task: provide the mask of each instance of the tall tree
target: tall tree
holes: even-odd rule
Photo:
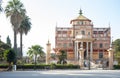
[[[24,16],[26,12],[26,9],[25,11],[23,3],[20,2],[20,0],[13,0],[9,1],[5,9],[6,17],[9,17],[10,18],[10,22],[11,22],[14,33],[14,50],[17,54],[17,36],[18,28],[19,28],[21,23],[24,18]]]
[[[25,18],[21,23],[20,28],[19,26],[18,31],[20,34],[20,48],[21,58],[23,56],[22,49],[22,44],[23,38],[23,34],[27,35],[31,28],[31,24],[30,19],[28,16],[25,16]]]
[[[119,64],[120,62],[120,39],[116,39],[113,43],[114,53],[114,57],[117,61],[118,59]]]
[[[1,13],[3,9],[1,5],[2,5],[2,0],[0,0],[0,11]]]
[[[45,54],[43,50],[43,49],[44,48],[39,45],[32,45],[34,46],[30,47],[27,53],[29,56],[34,57],[34,60],[36,66],[36,64],[37,56],[40,55],[41,57]]]

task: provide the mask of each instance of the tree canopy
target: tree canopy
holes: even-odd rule
[[[66,64],[67,62],[66,63],[67,55],[66,51],[62,50],[60,50],[60,54],[58,56],[59,61],[56,63],[62,64]]]
[[[4,58],[4,51],[11,48],[10,45],[7,44],[1,41],[0,42],[0,60],[2,61]]]
[[[18,28],[20,27],[21,23],[24,18],[26,11],[24,8],[24,7],[23,3],[19,0],[10,0],[7,5],[5,9],[6,18],[7,17],[11,18],[10,19],[10,23],[11,22],[14,33],[14,51],[17,52],[17,36]]]
[[[39,45],[34,45],[30,47],[27,53],[29,56],[33,58],[33,56],[36,64],[36,61],[38,55],[41,57],[45,55],[44,50],[43,52],[43,47],[42,47]]]
[[[12,70],[12,63],[15,63],[16,59],[16,55],[13,49],[7,49],[9,50],[5,50],[4,55],[5,60],[7,61],[9,65],[8,70]]]
[[[4,55],[5,60],[9,63],[16,61],[15,60],[16,55],[13,49],[8,49],[10,50],[5,50]]]
[[[119,58],[120,60],[120,39],[116,39],[113,43],[114,53],[116,59],[118,59]]]
[[[19,26],[18,31],[20,34],[20,48],[21,58],[23,55],[22,50],[23,42],[22,44],[23,40],[23,34],[27,35],[27,34],[30,30],[31,29],[31,25],[30,18],[29,17],[25,15],[25,19],[21,22],[20,28]]]

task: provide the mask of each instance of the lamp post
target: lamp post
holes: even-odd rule
[[[107,51],[110,53],[108,53],[109,55],[109,69],[112,70],[113,68],[113,50],[111,46]]]

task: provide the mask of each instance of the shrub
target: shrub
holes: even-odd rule
[[[120,65],[114,65],[114,69],[120,69]]]
[[[38,65],[30,64],[21,64],[17,65],[17,69],[23,69],[24,71],[24,69],[28,70],[29,69],[34,69],[32,70],[37,69],[80,69],[80,66],[79,65],[75,65],[69,64],[70,65],[66,64],[67,65],[55,64],[53,63],[49,65],[43,64],[38,64],[40,65],[36,64]],[[1,68],[8,68],[8,65],[1,64],[0,67]]]
[[[4,64],[0,64],[0,68],[8,68],[8,65]]]

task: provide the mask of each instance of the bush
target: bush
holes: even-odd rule
[[[26,70],[30,69],[34,69],[32,70],[37,69],[80,69],[80,66],[79,65],[75,65],[69,64],[70,65],[66,64],[67,65],[55,64],[53,63],[49,65],[43,64],[38,65],[30,64],[21,64],[17,65],[17,69],[24,69],[22,70],[26,69],[24,70],[28,69]],[[0,68],[8,68],[8,65],[2,65],[1,63]]]
[[[30,64],[26,64],[24,65],[17,65],[17,69],[44,69],[49,66],[50,68],[50,65],[43,65],[45,64],[38,65]]]
[[[64,65],[58,64],[57,66],[56,64],[56,69],[79,69],[80,68],[79,65],[73,65],[71,64],[67,65],[69,64]]]
[[[0,68],[6,69],[7,67],[8,69],[8,65],[4,64],[0,64]]]
[[[120,65],[114,65],[114,69],[120,69]]]
[[[53,62],[50,66],[51,69],[55,69],[56,68],[56,64],[54,63]]]

